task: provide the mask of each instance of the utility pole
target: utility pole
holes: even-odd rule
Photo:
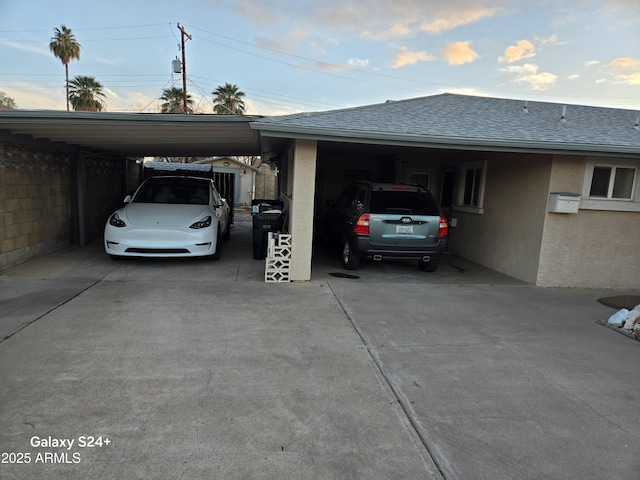
[[[186,84],[186,68],[185,45],[185,37],[192,41],[192,36],[188,34],[180,24],[177,24],[177,28],[181,31],[182,51],[182,64],[183,86],[183,109],[184,113],[188,113],[187,93]]]

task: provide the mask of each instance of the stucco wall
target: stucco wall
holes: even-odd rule
[[[537,282],[541,286],[558,286],[600,288],[636,289],[640,286],[640,212],[623,212],[580,209],[577,214],[546,213],[545,229],[543,238],[540,265]],[[554,159],[550,188],[550,192],[580,192],[585,166],[585,159],[580,157],[567,157],[559,156]]]
[[[311,277],[311,266],[313,231],[313,215],[308,214],[314,211],[316,164],[317,154],[317,142],[310,140],[296,140],[292,148],[293,159],[292,200],[289,205],[289,222],[292,244],[290,275],[291,281],[308,281]]]
[[[450,251],[463,257],[530,283],[535,283],[537,279],[543,228],[544,224],[552,162],[550,156],[518,154],[494,154],[487,157],[487,165],[483,214],[466,213],[454,210],[453,216],[457,219],[457,226],[450,230]]]
[[[28,259],[49,253],[69,244],[73,236],[72,209],[74,195],[72,190],[73,166],[72,160],[68,155],[44,151],[0,142],[0,270]]]

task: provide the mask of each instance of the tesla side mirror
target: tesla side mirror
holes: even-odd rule
[[[123,202],[126,203],[130,203],[132,199],[132,196],[131,195],[127,195],[124,199]]]

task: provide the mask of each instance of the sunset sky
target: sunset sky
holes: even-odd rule
[[[64,66],[47,49],[55,28],[63,24],[71,28],[81,46],[81,59],[70,63],[70,75],[94,76],[104,86],[108,111],[154,112],[160,107],[158,99],[165,88],[182,86],[182,75],[172,73],[171,61],[181,57],[179,23],[192,38],[185,43],[187,86],[198,112],[212,113],[211,90],[228,81],[246,93],[247,113],[267,115],[334,109],[450,92],[527,100],[640,109],[640,0],[511,1],[503,0],[308,0],[278,0],[92,1],[0,0],[0,89],[24,109],[64,109]]]

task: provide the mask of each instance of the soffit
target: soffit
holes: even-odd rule
[[[105,151],[130,156],[211,156],[234,155],[260,155],[259,137],[248,125],[261,117],[251,116],[158,114],[113,113],[107,112],[12,111],[0,111],[0,130],[5,130],[15,135],[22,135],[81,148]]]

